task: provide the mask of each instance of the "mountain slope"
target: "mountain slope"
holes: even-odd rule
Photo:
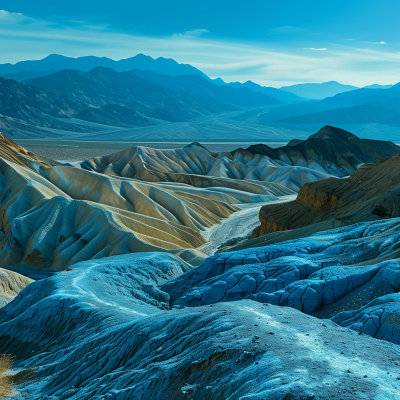
[[[204,73],[192,66],[187,64],[180,64],[172,59],[166,59],[161,57],[156,59],[140,54],[133,57],[117,61],[104,57],[98,57],[90,56],[74,58],[62,56],[62,55],[53,54],[41,60],[24,61],[13,64],[0,64],[0,77],[6,74],[35,71],[43,71],[73,69],[87,72],[99,66],[113,69],[120,72],[135,69],[150,70],[159,73],[173,76],[184,75],[195,75],[199,74],[208,79]]]
[[[280,101],[270,96],[253,91],[245,87],[236,89],[227,85],[219,86],[205,79],[199,75],[189,75],[174,77],[158,74],[151,71],[143,71],[135,69],[131,71],[140,77],[177,91],[181,91],[196,95],[212,98],[216,100],[241,106],[250,107],[281,104]]]
[[[121,104],[145,114],[150,113],[155,107],[161,107],[176,116],[177,120],[182,120],[236,109],[234,106],[199,96],[194,96],[184,93],[180,93],[140,78],[131,72],[117,72],[109,68],[98,67],[88,72],[72,70],[66,70],[44,77],[37,78],[26,81],[26,84],[38,87],[46,91],[60,95],[67,95],[71,98],[95,106],[102,106],[108,104]]]
[[[234,110],[235,106],[202,97],[174,91],[140,78],[129,72],[119,73],[113,70],[100,67],[87,73],[79,71],[62,71],[48,76],[29,80],[27,84],[0,78],[0,127],[11,134],[21,131],[28,135],[54,137],[61,136],[63,132],[92,133],[104,129],[100,124],[116,127],[141,127],[158,124],[145,116],[149,115],[154,118],[178,121]],[[96,124],[88,124],[83,121],[89,121]]]
[[[390,88],[384,89],[372,89],[364,88],[345,93],[341,93],[323,100],[322,101],[323,104],[332,105],[342,106],[351,105],[355,105],[365,103],[372,101],[376,101],[383,102],[396,98],[400,98],[400,82]]]
[[[122,127],[143,126],[150,126],[156,123],[145,117],[136,111],[122,105],[114,104],[107,104],[100,107],[96,107],[90,106],[75,115],[75,118],[96,123],[105,125]]]
[[[290,86],[286,86],[279,88],[282,90],[287,91],[296,95],[303,98],[310,99],[323,99],[327,97],[335,96],[336,94],[351,91],[358,89],[357,87],[349,85],[343,85],[339,83],[334,81],[322,83],[312,83],[298,84]]]
[[[341,221],[342,225],[347,225],[358,222],[400,217],[400,209],[398,200],[400,196],[400,154],[382,163],[361,165],[349,178],[337,179],[328,178],[317,182],[305,184],[300,190],[295,201],[285,204],[285,207],[275,205],[263,206],[260,212],[261,225],[258,230],[260,236],[277,231],[300,228],[309,225],[331,220]]]
[[[291,117],[277,121],[277,122],[290,123],[317,124],[327,124],[331,125],[344,124],[363,124],[376,123],[400,126],[400,108],[396,107],[399,112],[393,110],[385,105],[385,103],[373,102],[364,104],[334,109],[308,114]],[[395,104],[391,103],[393,108],[394,108]]]
[[[396,324],[397,294],[392,294],[390,299],[381,298],[380,307],[366,309],[364,320],[356,326],[357,318],[349,329],[326,320],[319,320],[290,307],[283,307],[247,300],[194,308],[170,309],[170,297],[162,285],[193,273],[178,258],[165,254],[148,254],[121,256],[77,264],[69,271],[29,285],[14,302],[4,308],[0,316],[0,351],[15,355],[15,367],[11,372],[16,391],[27,394],[33,400],[49,398],[70,399],[198,399],[332,399],[339,394],[343,400],[372,397],[395,400],[398,396],[397,346],[370,336],[397,342],[399,329]],[[323,246],[312,240],[312,245],[302,242],[294,244],[297,259],[304,264]],[[288,265],[288,257],[278,257],[289,251],[284,248],[271,254],[266,250],[257,253],[262,261],[251,266],[267,269],[266,258],[277,258],[276,263]],[[237,258],[231,257],[225,264],[227,269],[234,265],[244,269],[253,255],[246,256],[239,253]],[[242,293],[253,287],[253,271],[249,271],[237,293]],[[320,299],[309,288],[304,298],[314,296],[313,305]],[[329,282],[329,268],[321,280],[315,283]],[[394,264],[392,271],[385,269],[396,279],[398,274]],[[235,278],[233,273],[229,283],[234,286]],[[313,269],[313,264],[307,268],[308,275]]]
[[[275,98],[285,103],[293,102],[302,100],[302,98],[298,96],[293,93],[279,89],[271,87],[267,87],[259,85],[249,80],[243,83],[237,82],[232,82],[228,84],[228,85],[238,89],[245,87],[251,89],[252,91],[259,92],[264,94]]]

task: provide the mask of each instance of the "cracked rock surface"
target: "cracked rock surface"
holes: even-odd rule
[[[307,238],[295,240],[269,246],[219,254],[210,257],[200,266],[164,284],[163,289],[170,294],[172,303],[176,307],[195,307],[222,302],[231,302],[249,298],[255,301],[293,308],[320,318],[331,318],[339,324],[374,337],[400,344],[400,260],[399,233],[400,219],[391,219],[386,221],[363,223],[315,234]]]
[[[398,346],[363,335],[328,320],[320,320],[289,307],[280,307],[248,300],[197,307],[170,310],[164,307],[170,297],[159,288],[166,280],[181,276],[188,267],[177,258],[168,254],[151,253],[147,254],[114,257],[77,264],[70,270],[31,284],[0,313],[0,351],[6,350],[16,356],[15,367],[33,376],[18,382],[14,399],[155,399],[311,399],[315,398],[368,399],[374,398],[397,399],[400,387],[398,368],[400,353]]]

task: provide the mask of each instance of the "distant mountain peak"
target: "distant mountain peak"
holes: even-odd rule
[[[321,139],[331,139],[336,137],[347,138],[357,138],[357,136],[343,129],[328,125],[323,126],[318,132],[310,136],[310,138]]]

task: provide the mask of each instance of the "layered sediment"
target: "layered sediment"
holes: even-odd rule
[[[343,225],[348,225],[356,222],[378,220],[399,217],[400,213],[399,199],[400,195],[400,154],[384,162],[363,165],[348,178],[337,179],[331,178],[305,184],[300,190],[295,201],[282,204],[273,204],[263,206],[260,211],[260,220],[261,224],[256,231],[259,237],[273,232],[291,230],[334,219]]]

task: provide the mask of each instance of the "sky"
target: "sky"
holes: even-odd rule
[[[91,55],[108,57],[117,60],[141,53],[154,57],[166,57],[195,66],[212,78],[222,77],[226,82],[251,80],[266,86],[279,87],[298,83],[336,81],[361,87],[370,84],[393,84],[400,81],[400,31],[398,23],[400,8],[400,0],[246,0],[145,0],[137,1],[71,0],[64,2],[41,0],[1,0],[0,5],[0,63],[13,63],[24,60],[40,59],[54,53],[72,57]]]

